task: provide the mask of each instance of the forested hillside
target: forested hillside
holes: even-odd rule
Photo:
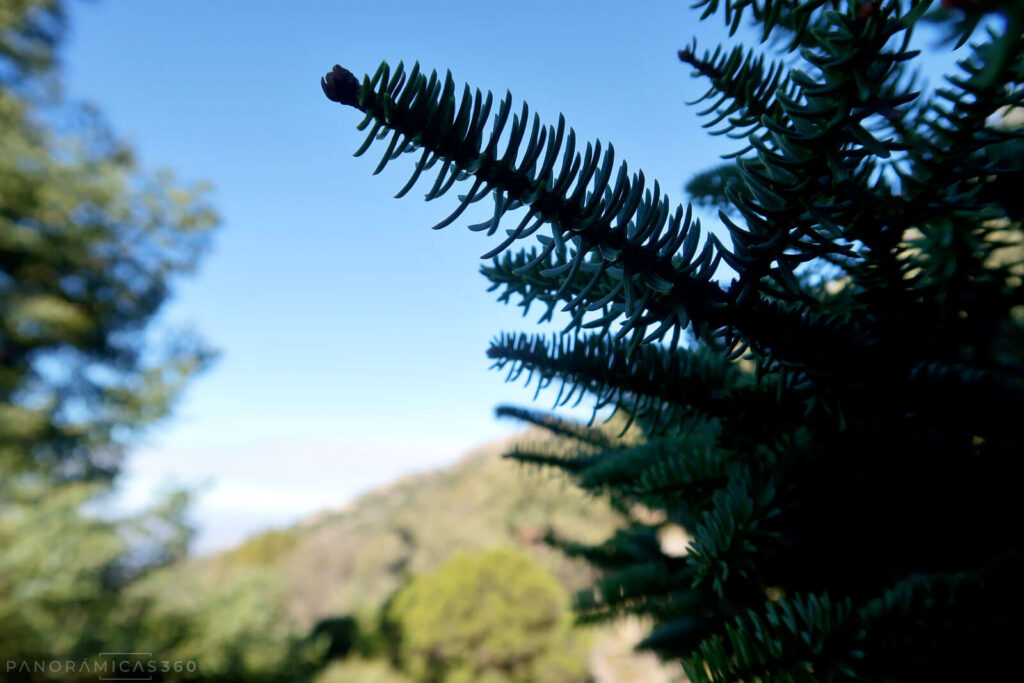
[[[179,620],[207,624],[207,630],[177,641],[178,656],[216,665],[213,670],[276,679],[283,672],[320,670],[321,680],[405,680],[400,655],[386,630],[388,600],[416,578],[431,574],[455,555],[477,557],[489,550],[510,549],[533,560],[539,570],[556,578],[566,597],[563,617],[571,623],[567,597],[588,585],[594,577],[587,565],[548,547],[542,540],[547,532],[588,543],[598,542],[622,524],[622,516],[601,500],[588,497],[559,477],[500,458],[515,445],[512,439],[481,446],[448,468],[410,476],[371,492],[340,509],[319,513],[292,527],[261,534],[230,551],[190,561],[154,577],[145,588],[149,596],[173,609],[211,613],[211,619]],[[633,622],[597,628],[573,628],[568,653],[582,673],[602,681],[669,681],[668,672],[651,657],[631,654],[630,647],[643,631]],[[233,670],[230,659],[240,662]]]

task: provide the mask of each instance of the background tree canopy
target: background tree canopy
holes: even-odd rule
[[[393,643],[400,666],[417,681],[584,681],[586,677],[579,658],[573,656],[569,628],[568,597],[557,581],[528,556],[513,550],[498,549],[473,555],[457,554],[435,571],[415,578],[392,598],[386,612],[386,619],[392,626]]]
[[[200,186],[181,186],[168,172],[144,173],[95,111],[62,98],[57,55],[66,28],[62,2],[40,0],[0,3],[0,642],[5,662],[85,659],[105,650],[129,651],[146,640],[148,600],[128,590],[156,568],[183,556],[191,532],[184,519],[188,496],[178,491],[137,516],[114,518],[98,513],[126,452],[145,426],[165,415],[181,387],[212,355],[196,339],[157,330],[153,324],[177,277],[192,271],[217,219]],[[29,679],[32,673],[5,670],[6,676]]]
[[[61,2],[5,2],[0,25],[0,307],[0,463],[6,472],[38,472],[64,479],[109,478],[116,473],[125,450],[141,427],[164,415],[183,383],[211,357],[197,341],[178,334],[157,335],[150,324],[170,294],[174,278],[192,271],[217,219],[200,186],[185,187],[175,183],[169,172],[145,173],[139,170],[130,149],[118,141],[94,110],[61,99],[56,51],[65,29]]]

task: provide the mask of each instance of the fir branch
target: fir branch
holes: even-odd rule
[[[648,344],[631,353],[628,343],[594,335],[579,338],[552,336],[549,341],[544,336],[507,333],[493,341],[487,353],[497,369],[508,367],[508,381],[516,381],[525,371],[528,385],[535,375],[538,392],[556,379],[560,381],[560,389],[554,405],[565,405],[575,397],[577,402],[588,393],[596,397],[594,414],[604,406],[613,405],[623,409],[633,417],[646,420],[649,430],[675,430],[682,427],[682,418],[691,411],[713,415],[723,413],[742,392],[742,371],[723,355],[705,350],[670,349]],[[751,404],[755,403],[757,390],[750,389]]]
[[[818,75],[794,69],[782,81],[783,65],[776,62],[765,75],[762,59],[736,49],[727,58],[717,53],[698,59],[692,49],[680,51],[680,57],[711,79],[711,92],[720,93],[719,105],[703,113],[715,113],[714,123],[733,110],[749,108],[747,114],[736,119],[736,124],[752,126],[747,135],[757,158],[739,160],[744,183],[733,183],[728,196],[743,218],[744,228],[722,213],[733,240],[733,249],[722,256],[740,275],[740,299],[765,288],[762,278],[769,277],[774,281],[769,291],[775,298],[792,298],[813,304],[792,271],[806,261],[832,256],[855,257],[854,243],[884,223],[885,197],[893,194],[874,170],[874,157],[888,158],[893,150],[902,148],[900,141],[879,142],[864,125],[864,120],[878,111],[892,112],[913,99],[894,90],[902,72],[898,65],[910,56],[905,45],[894,50],[885,47],[904,27],[897,21],[887,21],[887,11],[880,11],[866,19],[828,15],[814,34],[813,44],[802,54]],[[867,211],[857,200],[870,198],[879,211]],[[837,194],[852,200],[835,201]]]
[[[694,582],[708,582],[713,593],[723,599],[728,599],[737,584],[741,593],[749,593],[750,587],[762,585],[760,574],[766,546],[779,545],[781,534],[769,530],[773,518],[779,516],[781,512],[775,500],[774,483],[769,478],[761,491],[754,491],[749,470],[740,470],[725,486],[714,492],[710,508],[702,514],[699,523],[693,529],[691,557],[695,568]]]
[[[717,317],[714,310],[727,300],[726,292],[710,281],[718,263],[717,242],[712,236],[705,250],[681,261],[679,252],[691,229],[680,207],[673,214],[658,182],[648,189],[643,173],[630,175],[624,162],[616,171],[613,147],[588,143],[582,156],[576,149],[575,133],[560,119],[557,127],[542,128],[536,115],[529,125],[529,108],[524,104],[520,114],[512,116],[508,139],[502,151],[497,144],[511,113],[512,94],[505,95],[485,145],[483,132],[492,97],[488,95],[483,104],[479,90],[473,98],[467,85],[461,98],[454,97],[455,87],[450,72],[441,83],[435,72],[427,79],[415,64],[407,79],[400,64],[393,77],[387,64],[382,64],[373,79],[365,78],[360,89],[357,107],[368,114],[363,125],[375,122],[359,154],[386,131],[392,137],[377,170],[404,152],[423,151],[413,177],[400,194],[405,193],[433,157],[445,160],[427,199],[443,195],[457,180],[475,178],[472,188],[463,197],[458,208],[436,228],[450,224],[473,202],[492,190],[496,196],[493,218],[473,228],[493,235],[505,213],[525,206],[528,210],[527,217],[498,250],[534,232],[528,224],[532,218],[552,228],[537,259],[523,270],[534,270],[548,255],[564,256],[567,243],[576,245],[570,269],[577,268],[594,253],[617,267],[624,288],[636,288],[635,307],[621,312],[630,328],[643,314],[641,303],[656,298],[663,310],[685,309],[692,320],[709,321]],[[325,92],[337,98],[344,87],[338,69],[323,80]],[[563,158],[556,172],[556,158]]]
[[[499,418],[510,418],[522,421],[540,427],[556,436],[566,438],[600,448],[612,446],[612,439],[606,434],[600,430],[558,417],[552,414],[510,405],[499,405],[495,410],[495,416]]]
[[[833,601],[826,593],[781,597],[777,602],[766,602],[760,610],[751,610],[725,626],[724,635],[715,635],[701,643],[683,667],[693,683],[721,683],[740,680],[780,680],[813,682],[823,679],[849,681],[863,680],[858,674],[864,656],[856,611],[849,600]]]
[[[558,469],[569,474],[577,473],[588,467],[600,456],[579,454],[575,455],[554,454],[517,446],[515,449],[502,457],[524,464]]]
[[[762,127],[761,118],[778,112],[780,106],[776,94],[780,90],[793,96],[795,86],[790,79],[784,61],[776,60],[766,66],[764,57],[738,46],[727,54],[719,47],[699,58],[696,53],[697,45],[695,39],[693,44],[677,51],[679,59],[694,68],[695,74],[708,79],[712,84],[703,96],[687,104],[698,104],[705,100],[715,100],[712,105],[698,114],[712,118],[701,126],[709,129],[725,122],[725,127],[709,134],[745,138]],[[734,155],[741,155],[753,146]]]
[[[692,326],[704,340],[724,331],[733,346],[741,339],[767,358],[787,359],[788,342],[823,321],[795,315],[750,294],[751,288],[742,283],[727,292],[711,281],[719,260],[728,254],[712,235],[697,255],[698,230],[689,225],[689,213],[678,209],[669,220],[668,204],[658,188],[645,192],[643,174],[630,178],[623,164],[619,169],[615,183],[611,183],[613,157],[609,149],[601,162],[599,145],[590,145],[584,158],[575,152],[575,137],[571,129],[566,139],[564,122],[544,133],[536,117],[525,150],[519,149],[527,128],[528,108],[512,119],[512,130],[504,153],[498,153],[498,140],[511,112],[511,95],[503,99],[487,142],[483,147],[485,120],[492,97],[471,96],[468,87],[458,101],[450,74],[442,81],[433,73],[428,80],[415,65],[408,78],[400,67],[393,76],[384,63],[373,79],[365,78],[359,92],[359,107],[368,112],[363,127],[375,122],[359,154],[375,139],[392,136],[379,168],[405,151],[423,150],[414,178],[434,161],[444,159],[428,198],[439,196],[460,179],[477,178],[445,225],[468,205],[494,190],[497,204],[492,219],[474,228],[493,232],[506,212],[528,206],[527,217],[498,250],[533,232],[530,219],[551,225],[551,234],[530,261],[515,268],[515,275],[559,282],[552,290],[562,298],[574,293],[574,318],[570,327],[583,327],[582,306],[595,307],[590,291],[582,298],[574,276],[606,263],[604,271],[590,274],[615,291],[602,321],[606,327],[617,319],[626,319],[617,336],[637,335],[654,325],[657,336],[671,331],[675,339],[685,326]],[[815,341],[843,345],[842,335],[825,320]],[[783,280],[801,256],[784,256],[771,272]],[[554,161],[562,152],[562,171],[554,173]],[[747,299],[738,306],[729,304],[745,292]],[[765,338],[751,333],[771,331]]]

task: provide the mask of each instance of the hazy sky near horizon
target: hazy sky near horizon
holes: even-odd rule
[[[581,140],[613,141],[618,155],[681,201],[683,183],[738,143],[707,136],[688,101],[705,92],[675,54],[695,37],[704,48],[728,41],[719,16],[702,23],[687,2],[394,2],[245,2],[99,0],[71,3],[71,36],[63,52],[65,84],[71,96],[95,103],[148,169],[169,166],[184,180],[209,180],[223,223],[196,277],[181,282],[166,319],[195,328],[223,356],[187,390],[174,417],[151,434],[144,446],[130,457],[122,484],[127,501],[143,501],[160,482],[207,483],[196,509],[200,550],[222,546],[266,525],[283,525],[323,507],[339,506],[358,493],[411,471],[442,465],[481,442],[508,434],[518,427],[492,418],[496,403],[527,403],[534,392],[506,383],[484,357],[489,340],[501,330],[536,330],[537,310],[524,319],[518,307],[498,304],[479,271],[479,257],[496,242],[465,230],[465,219],[438,233],[427,229],[454,208],[455,192],[426,204],[427,179],[402,200],[392,198],[413,169],[413,157],[393,161],[381,176],[370,175],[384,148],[375,146],[362,159],[351,156],[364,137],[355,127],[362,115],[325,99],[318,79],[337,62],[358,74],[374,72],[381,60],[452,71],[456,80],[502,96],[507,88],[551,124],[562,112]],[[539,407],[550,407],[554,392],[542,394]]]

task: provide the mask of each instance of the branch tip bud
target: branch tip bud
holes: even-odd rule
[[[358,108],[359,97],[361,87],[359,81],[350,71],[336,64],[332,70],[321,79],[321,86],[328,99],[341,104]]]

